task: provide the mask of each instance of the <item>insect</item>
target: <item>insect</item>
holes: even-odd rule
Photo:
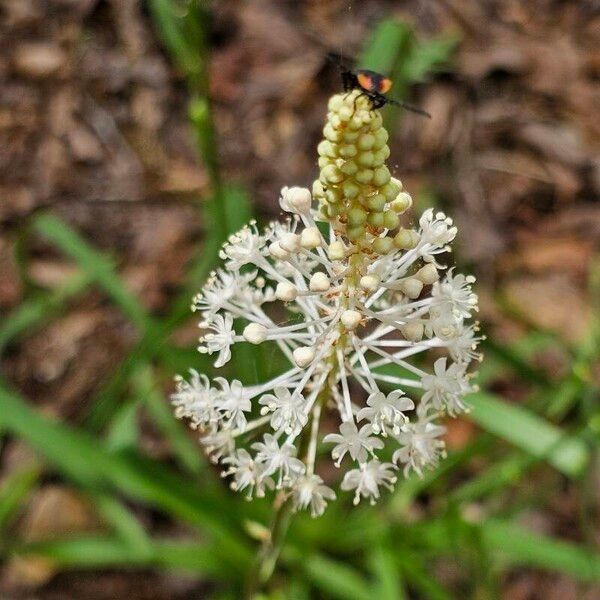
[[[344,64],[343,58],[336,54],[330,53],[328,59],[337,63],[341,71],[342,83],[345,91],[349,92],[355,89],[361,90],[361,95],[366,96],[370,101],[373,109],[377,109],[381,108],[387,104],[391,104],[422,115],[431,118],[431,115],[424,110],[404,102],[389,98],[385,94],[390,91],[393,82],[390,78],[371,70],[365,69],[360,69],[354,70]]]

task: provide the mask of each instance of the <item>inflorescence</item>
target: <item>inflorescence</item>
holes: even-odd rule
[[[313,516],[319,516],[336,494],[315,471],[318,447],[329,448],[336,467],[345,469],[340,489],[354,492],[354,504],[367,497],[374,504],[382,487],[393,489],[400,468],[404,475],[434,467],[445,454],[441,418],[466,411],[464,396],[474,390],[468,364],[479,360],[477,327],[470,319],[478,304],[471,287],[475,278],[459,274],[437,262],[457,234],[450,218],[426,209],[415,229],[401,227],[402,217],[413,201],[384,164],[390,152],[380,115],[358,91],[331,97],[323,141],[318,146],[320,174],[312,189],[283,188],[279,204],[287,214],[285,221],[272,223],[262,232],[252,223],[230,237],[220,252],[225,266],[212,273],[192,307],[202,315],[199,352],[216,355],[215,368],[229,362],[233,344],[274,344],[286,365],[278,375],[257,386],[217,377],[213,381],[191,369],[189,381],[179,377],[172,399],[178,417],[188,417],[211,457],[223,465],[223,476],[230,476],[232,489],[260,498],[269,490],[286,490],[296,510],[309,508]],[[433,355],[433,371],[426,371],[417,356],[428,351]]]

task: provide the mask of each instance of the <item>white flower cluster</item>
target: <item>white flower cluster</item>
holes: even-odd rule
[[[262,498],[267,490],[284,489],[293,500],[295,510],[309,508],[313,516],[321,515],[335,493],[314,470],[318,447],[329,447],[335,465],[346,470],[340,489],[354,492],[354,501],[379,499],[381,486],[392,489],[399,468],[406,475],[435,466],[444,455],[443,428],[438,422],[441,415],[456,415],[467,409],[462,397],[474,390],[467,369],[471,360],[479,360],[477,326],[468,320],[477,308],[477,298],[470,288],[475,278],[454,273],[437,262],[457,233],[452,221],[443,214],[428,210],[420,217],[418,230],[411,231],[410,249],[393,247],[383,254],[351,243],[332,223],[317,223],[323,214],[314,209],[309,189],[284,187],[279,204],[289,217],[259,232],[253,223],[231,236],[220,252],[226,266],[213,273],[193,304],[202,316],[199,352],[214,355],[216,368],[229,362],[233,344],[276,344],[288,366],[269,382],[248,386],[218,377],[212,381],[192,370],[190,380],[179,379],[172,401],[179,417],[186,417],[201,431],[203,443],[212,457],[224,466],[223,476],[232,476],[231,488]],[[410,359],[430,350],[435,358],[432,373]],[[324,433],[336,420],[339,433]]]

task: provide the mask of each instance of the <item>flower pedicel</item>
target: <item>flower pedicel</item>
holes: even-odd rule
[[[381,116],[358,91],[331,97],[323,141],[318,145],[320,176],[311,190],[295,187],[282,189],[280,204],[288,217],[259,231],[253,222],[229,238],[220,253],[225,265],[212,274],[192,306],[202,315],[199,352],[215,355],[215,368],[228,363],[232,344],[275,344],[287,365],[279,375],[259,385],[244,386],[239,380],[210,379],[191,370],[189,381],[179,377],[172,399],[177,416],[189,418],[211,457],[223,465],[223,475],[230,477],[232,489],[260,498],[273,489],[284,490],[296,510],[308,509],[317,517],[336,496],[315,470],[318,443],[330,448],[334,464],[344,471],[340,490],[353,492],[355,504],[364,497],[374,504],[383,488],[393,489],[399,471],[406,475],[435,467],[444,454],[442,415],[454,416],[465,410],[464,396],[474,390],[467,366],[479,359],[477,325],[469,321],[478,304],[471,287],[475,278],[458,274],[438,262],[457,233],[451,219],[430,209],[421,214],[418,229],[401,227],[401,216],[413,202],[385,165],[389,150]],[[434,353],[433,371],[426,371],[413,360],[425,351]],[[388,462],[381,458],[387,447]]]

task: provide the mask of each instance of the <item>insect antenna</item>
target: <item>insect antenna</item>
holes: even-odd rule
[[[395,106],[397,106],[410,111],[421,115],[426,117],[430,119],[432,118],[430,114],[426,111],[418,107],[411,104],[405,102],[392,99],[387,99],[386,97],[386,102]]]

